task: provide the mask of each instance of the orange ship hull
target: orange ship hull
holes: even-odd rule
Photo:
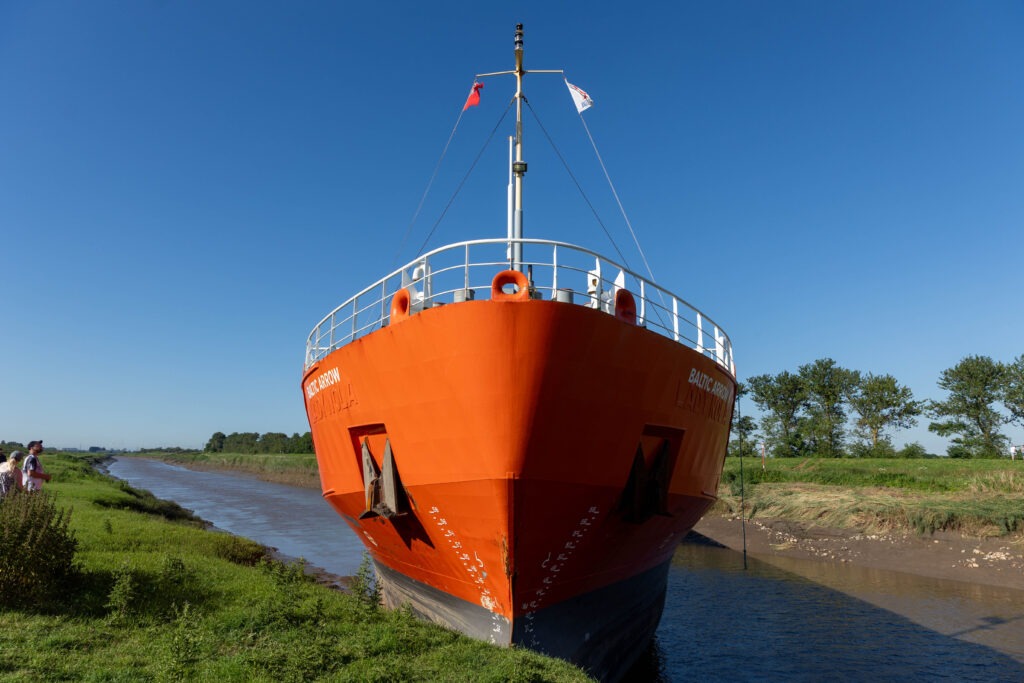
[[[364,541],[378,570],[387,604],[409,604],[419,615],[499,645],[519,644],[578,663],[600,678],[616,679],[642,652],[660,619],[669,562],[676,545],[714,501],[728,440],[735,384],[730,372],[702,353],[601,310],[552,301],[498,297],[425,309],[416,315],[392,316],[391,324],[336,349],[307,368],[303,387],[325,498]]]

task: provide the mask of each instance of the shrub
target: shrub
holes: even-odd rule
[[[850,448],[850,453],[851,457],[866,458],[889,458],[896,457],[896,451],[890,442],[883,438],[873,445],[869,443],[863,442],[853,444]]]
[[[962,459],[971,458],[972,455],[969,449],[962,445],[956,444],[948,447],[947,452],[948,457],[953,458]]]
[[[115,618],[123,618],[128,616],[133,610],[140,591],[139,584],[140,582],[133,569],[126,560],[117,571],[113,572],[114,583],[111,589],[105,606],[109,611],[111,616]]]
[[[75,563],[77,540],[69,529],[70,511],[57,506],[51,494],[42,491],[33,493],[13,492],[0,500],[0,583],[8,605],[39,608],[47,606],[51,600],[66,593],[76,574]]]
[[[199,662],[204,640],[204,635],[199,617],[195,610],[187,602],[181,607],[175,609],[174,628],[169,647],[164,657],[161,679],[172,681],[180,681],[193,679],[196,675],[194,669]]]
[[[266,547],[245,538],[224,534],[218,540],[215,550],[215,555],[235,564],[246,566],[255,566],[269,558]]]
[[[107,508],[129,510],[146,514],[159,515],[171,521],[180,521],[202,526],[203,524],[193,513],[174,502],[156,498],[151,492],[134,488],[126,482],[121,481],[117,484],[122,495],[100,496],[93,501],[98,505]]]
[[[928,453],[924,446],[916,442],[906,444],[897,454],[897,457],[912,459],[928,457]]]
[[[364,552],[358,569],[350,584],[350,589],[363,607],[369,610],[376,610],[382,605],[382,587],[373,567],[372,561],[368,553]]]
[[[306,573],[306,563],[303,557],[291,562],[283,562],[270,558],[263,558],[256,566],[273,579],[280,588],[286,589],[294,585],[313,582],[313,578]]]

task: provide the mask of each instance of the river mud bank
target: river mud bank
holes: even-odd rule
[[[319,474],[295,470],[273,471],[235,467],[231,468],[217,466],[209,463],[192,461],[185,459],[149,457],[148,459],[160,461],[194,471],[223,473],[245,478],[251,478],[275,484],[280,484],[312,490],[320,490]],[[264,545],[268,558],[289,564],[301,559],[305,562],[304,571],[318,583],[329,588],[345,591],[350,590],[354,576],[333,573],[321,567],[307,562],[303,559],[286,553],[274,546]],[[107,456],[94,464],[97,470],[109,476],[113,476],[109,470],[109,463],[117,457]],[[212,530],[227,533],[232,533],[200,518]]]
[[[770,563],[774,557],[853,565],[939,579],[981,584],[1024,591],[1024,534],[990,538],[974,538],[951,532],[937,532],[923,537],[912,532],[863,533],[855,529],[828,528],[785,519],[755,518],[745,522],[746,548],[749,555]],[[695,532],[723,546],[741,552],[744,545],[744,527],[739,516],[708,514],[694,527]]]
[[[817,671],[824,652],[834,670],[856,680],[866,669],[893,681],[913,670],[924,680],[952,670],[960,680],[1020,680],[1024,658],[1022,643],[1024,592],[1003,578],[1008,569],[1021,574],[1019,546],[1003,542],[1010,552],[987,548],[984,544],[955,546],[956,540],[973,543],[975,539],[950,538],[943,552],[964,550],[949,562],[963,565],[954,581],[934,578],[934,549],[920,546],[946,537],[872,537],[852,531],[807,527],[784,520],[759,518],[746,524],[749,566],[742,560],[743,530],[738,517],[711,513],[678,548],[670,566],[666,608],[652,653],[653,670],[666,672],[644,680],[684,680],[715,670],[720,681],[737,679],[737,671],[721,649],[732,638],[761,643],[756,669],[777,675]],[[343,591],[358,569],[363,547],[312,487],[277,486],[258,481],[255,473],[233,470],[190,472],[173,462],[129,457],[111,465],[114,475],[120,468],[126,479],[168,500],[178,500],[217,527],[277,549],[276,558],[306,556],[306,569],[321,583]],[[844,659],[835,650],[832,634],[843,630],[858,633]],[[323,556],[324,544],[347,537],[352,542]],[[897,560],[904,547],[921,560],[915,564]],[[714,618],[692,607],[715,603]],[[999,552],[1008,552],[999,572],[988,564],[997,561]],[[982,574],[963,574],[968,568],[995,576],[984,584]],[[812,615],[810,619],[793,621],[794,614]]]
[[[763,560],[778,558],[846,564],[934,578],[1024,590],[1024,533],[988,538],[977,538],[954,532],[939,532],[924,536],[910,530],[895,530],[883,533],[866,533],[854,528],[825,527],[782,518],[755,518],[746,520],[746,546],[749,554]],[[305,472],[285,471],[261,471],[219,467],[209,463],[166,459],[167,462],[194,470],[215,471],[253,477],[265,481],[319,490],[319,476]],[[742,552],[744,528],[738,515],[710,512],[695,526],[694,532],[724,547]]]

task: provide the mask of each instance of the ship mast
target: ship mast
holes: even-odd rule
[[[511,165],[511,177],[512,190],[510,200],[510,217],[509,236],[511,244],[510,257],[510,268],[522,271],[522,245],[519,241],[523,236],[523,180],[528,167],[523,158],[523,144],[522,105],[525,99],[523,91],[523,77],[529,73],[551,73],[564,74],[563,70],[525,70],[523,63],[523,24],[516,24],[514,52],[515,60],[515,70],[481,74],[477,74],[477,78],[511,74],[516,76],[516,126],[512,142]]]
[[[522,154],[523,149],[522,128],[523,77],[525,73],[523,66],[523,24],[516,25],[514,54],[515,58],[516,94],[516,123],[514,145],[514,158],[512,162],[513,188],[513,215],[512,238],[515,240],[512,245],[512,269],[521,270],[522,264],[522,243],[518,241],[523,237],[523,181],[527,166]]]

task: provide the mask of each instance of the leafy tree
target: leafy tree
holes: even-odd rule
[[[297,433],[293,434],[290,440],[289,452],[294,453],[313,453],[314,450],[311,432],[307,432],[301,435]]]
[[[802,378],[787,371],[783,371],[774,377],[766,374],[753,377],[748,380],[753,401],[765,413],[761,426],[767,439],[772,445],[772,454],[777,457],[793,457],[801,455],[804,451],[804,442],[800,412],[808,395]]]
[[[1012,363],[1005,366],[1003,400],[1004,404],[1011,415],[1011,421],[1024,425],[1024,353]]]
[[[223,452],[226,436],[223,432],[215,432],[211,437],[204,448],[204,451],[209,452]]]
[[[830,457],[841,457],[843,450],[846,416],[844,408],[847,396],[860,380],[859,372],[848,370],[839,366],[830,358],[825,358],[799,367],[799,375],[803,382],[807,394],[808,430],[814,453],[819,456]]]
[[[277,433],[269,432],[262,435],[255,433],[235,433],[225,436],[223,432],[215,432],[210,438],[204,449],[205,452],[222,452],[251,454],[260,453],[314,453],[311,433],[307,432],[303,434],[295,433],[290,437],[283,433]]]
[[[234,432],[226,437],[224,445],[224,452],[237,453],[253,454],[257,452],[257,445],[259,438],[259,434],[254,432],[250,433],[240,433]]]
[[[283,433],[272,433],[268,432],[259,437],[257,447],[257,451],[261,453],[284,453],[288,452],[289,441],[287,435]]]
[[[880,439],[889,440],[881,434],[888,428],[906,429],[914,426],[923,409],[922,401],[914,401],[911,389],[905,386],[900,386],[895,378],[888,374],[879,376],[869,373],[853,386],[848,397],[851,409],[857,414],[856,425],[869,440],[872,451],[877,450]]]
[[[757,425],[756,421],[750,416],[743,416],[734,420],[732,430],[732,437],[729,444],[728,455],[734,456],[752,457],[756,455],[756,445],[757,437],[756,433]]]
[[[736,390],[736,408],[733,412],[731,430],[731,436],[727,455],[750,457],[755,454],[754,442],[756,438],[755,432],[757,427],[756,422],[751,416],[741,415],[740,400],[750,392],[748,386],[738,382]]]
[[[929,413],[938,421],[929,424],[929,430],[943,437],[954,437],[947,454],[952,457],[1001,457],[1005,451],[1007,439],[998,429],[1009,420],[996,409],[996,403],[1004,396],[1007,373],[1006,366],[986,356],[969,356],[962,359],[957,365],[942,372],[938,386],[950,393],[946,401],[931,401]]]

